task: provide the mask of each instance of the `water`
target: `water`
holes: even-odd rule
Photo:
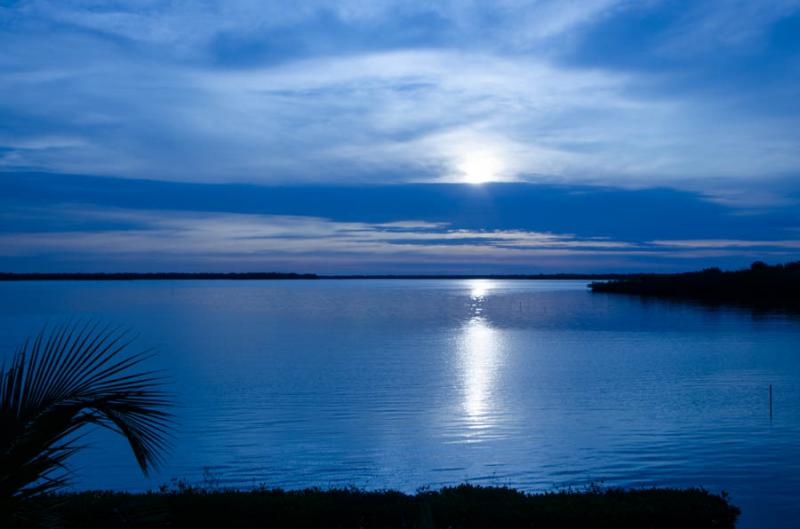
[[[596,483],[625,486],[702,486],[713,492],[727,491],[744,512],[740,527],[777,527],[800,517],[800,319],[591,293],[584,282],[464,280],[232,282],[32,282],[0,284],[0,340],[4,355],[45,323],[85,317],[129,326],[139,333],[138,346],[158,348],[157,365],[172,377],[178,419],[173,451],[166,466],[149,478],[141,477],[125,444],[111,434],[92,435],[92,446],[73,460],[77,488],[148,489],[177,478],[223,486],[346,486],[410,490],[468,481],[537,491]],[[768,385],[774,384],[774,419],[769,418]]]

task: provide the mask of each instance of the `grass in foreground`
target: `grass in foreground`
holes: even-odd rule
[[[89,492],[51,495],[40,498],[37,510],[64,528],[182,528],[221,527],[227,529],[273,528],[463,528],[542,528],[647,529],[734,528],[740,510],[729,503],[725,495],[715,495],[700,489],[651,489],[641,490],[595,489],[531,495],[509,488],[462,485],[437,491],[421,491],[414,496],[392,491],[371,492],[352,489],[285,491],[278,489],[261,489],[247,492],[230,490],[216,491],[188,488],[167,492],[136,494],[105,492]],[[26,527],[18,522],[14,527]]]

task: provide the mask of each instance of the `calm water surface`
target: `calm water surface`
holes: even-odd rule
[[[94,435],[92,448],[75,459],[76,487],[143,490],[177,478],[223,485],[300,487],[349,485],[407,490],[467,481],[512,486],[534,491],[595,483],[626,486],[702,486],[714,492],[727,490],[744,511],[740,527],[781,527],[800,517],[800,320],[787,316],[765,316],[732,309],[712,309],[587,292],[585,282],[464,280],[228,282],[32,282],[0,284],[0,340],[3,356],[44,323],[84,317],[123,324],[139,332],[138,346],[158,348],[156,363],[172,377],[179,423],[169,464],[149,480],[140,476],[124,443],[110,435]],[[774,384],[774,418],[769,420],[768,384]]]

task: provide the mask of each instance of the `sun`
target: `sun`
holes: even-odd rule
[[[478,185],[498,180],[499,178],[499,173],[502,169],[502,165],[496,157],[488,153],[477,152],[466,155],[458,166],[458,168],[462,181],[469,184]]]

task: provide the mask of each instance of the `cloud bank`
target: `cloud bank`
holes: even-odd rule
[[[197,271],[243,271],[276,270],[325,273],[532,273],[543,272],[681,270],[713,266],[744,266],[755,260],[786,261],[800,258],[800,242],[796,237],[800,221],[795,208],[747,211],[711,202],[696,194],[662,190],[624,191],[586,187],[521,184],[489,184],[479,187],[449,184],[423,184],[384,186],[292,186],[275,187],[196,184],[21,173],[0,184],[0,269],[24,271],[75,270],[142,271],[176,270]]]
[[[12,3],[0,10],[0,122],[0,168],[188,181],[276,183],[319,182],[379,183],[495,180],[645,187],[664,185],[703,192],[721,199],[747,201],[745,190],[760,189],[767,200],[777,200],[800,166],[798,88],[798,2],[695,2],[685,7],[666,2],[590,1],[425,2],[359,1],[283,3],[242,0],[110,2],[32,0]]]
[[[709,265],[740,266],[756,259],[788,260],[799,256],[800,198],[800,0],[746,1],[517,0],[475,1],[349,0],[286,2],[246,0],[17,0],[0,5],[0,268],[19,270],[151,269],[212,270],[278,269],[319,272],[515,272],[579,270],[677,270]]]
[[[126,229],[64,230],[53,232],[20,232],[0,234],[0,259],[36,255],[58,255],[86,266],[100,255],[105,267],[147,261],[193,269],[225,265],[239,270],[290,265],[292,270],[337,272],[362,271],[367,267],[399,273],[433,266],[447,270],[474,270],[520,266],[536,269],[569,262],[574,269],[584,269],[585,264],[608,260],[621,262],[632,257],[660,257],[683,259],[738,256],[749,250],[779,258],[796,253],[800,247],[799,241],[692,240],[629,242],[562,234],[516,230],[471,230],[454,228],[447,224],[414,220],[385,223],[339,222],[324,218],[166,211],[148,211],[83,207],[27,211],[30,216],[52,215],[70,222],[90,220],[107,224],[124,223]]]

